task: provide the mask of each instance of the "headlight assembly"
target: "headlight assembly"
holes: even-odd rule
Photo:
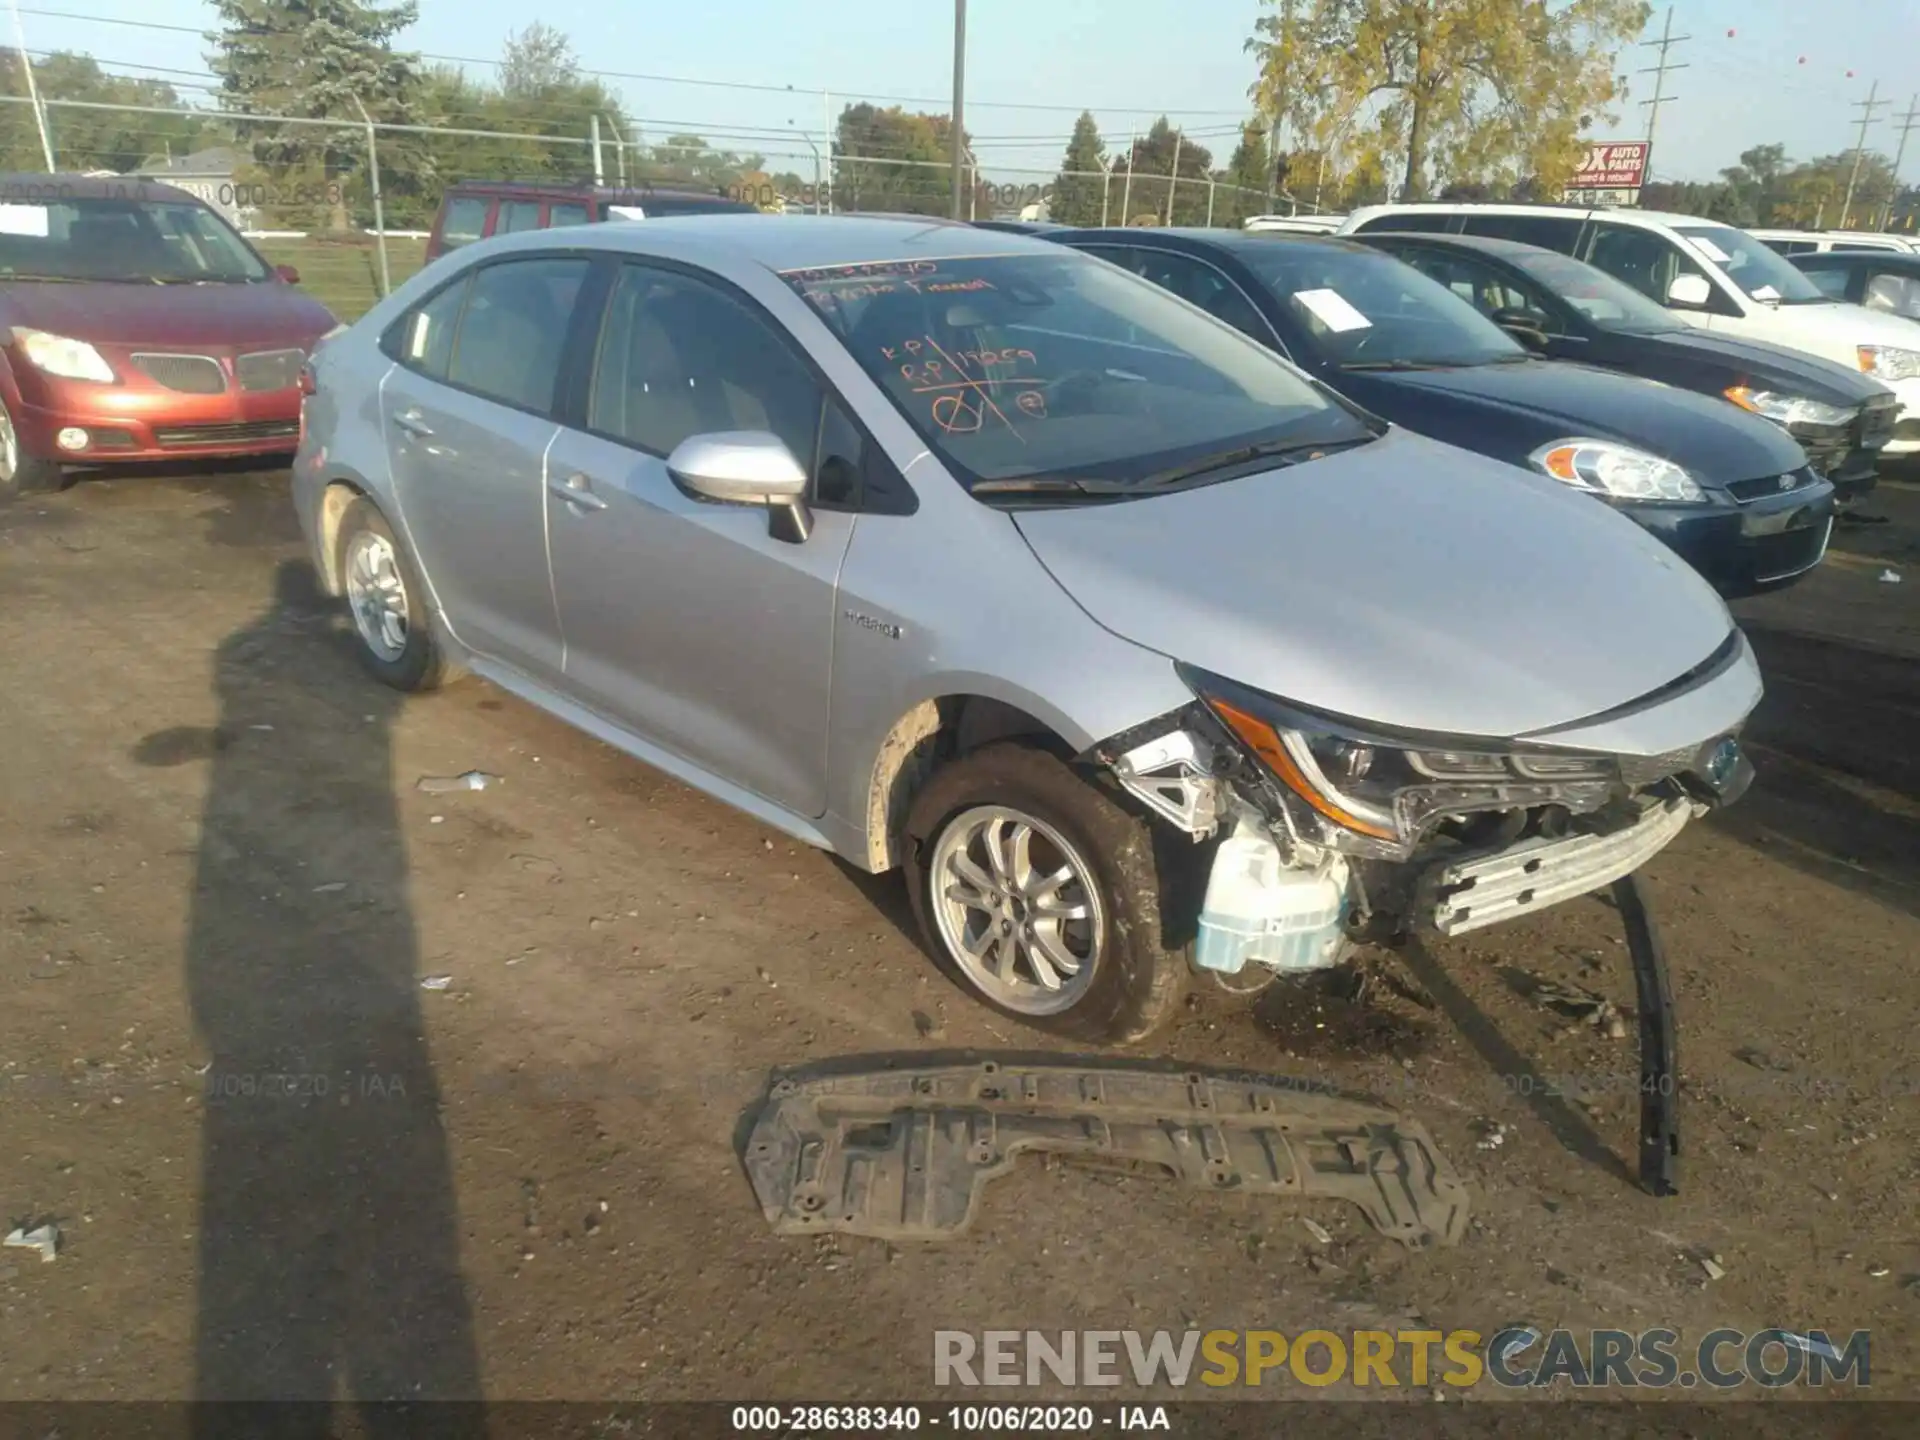
[[[1705,501],[1706,495],[1685,469],[1660,457],[1616,442],[1571,436],[1542,447],[1529,457],[1534,465],[1548,475],[1574,487],[1614,500],[1692,503]]]
[[[118,378],[100,353],[89,343],[37,330],[15,327],[12,336],[26,358],[35,368],[55,377],[112,383]]]
[[[1826,403],[1811,398],[1752,388],[1744,385],[1734,385],[1722,392],[1726,398],[1742,408],[1784,426],[1799,424],[1833,426],[1845,424],[1852,420],[1857,412],[1855,408]]]
[[[1859,345],[1857,349],[1857,362],[1861,371],[1883,381],[1896,382],[1920,376],[1920,351],[1875,345]]]
[[[1297,710],[1219,677],[1182,667],[1183,677],[1219,721],[1274,783],[1302,840],[1350,853],[1394,860],[1409,857],[1434,820],[1444,815],[1559,805],[1576,814],[1600,808],[1614,792],[1619,776],[1612,757],[1496,748],[1465,750],[1437,740],[1430,746],[1406,739],[1384,740]]]

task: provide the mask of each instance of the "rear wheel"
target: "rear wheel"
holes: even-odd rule
[[[0,400],[0,502],[28,494],[57,490],[61,484],[63,472],[58,464],[26,453],[8,407]]]
[[[1160,879],[1149,824],[1085,781],[1062,759],[1030,744],[1006,743],[982,748],[935,772],[916,799],[908,820],[910,897],[926,943],[952,976],[990,1007],[1037,1028],[1096,1044],[1142,1040],[1168,1019],[1186,989],[1186,954],[1163,946]]]
[[[374,677],[395,689],[412,692],[431,690],[446,682],[454,674],[432,632],[422,586],[415,569],[381,511],[365,497],[353,499],[342,516],[338,533],[338,565],[363,664]]]

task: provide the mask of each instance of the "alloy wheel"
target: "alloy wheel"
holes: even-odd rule
[[[1091,865],[1055,828],[1036,818],[1005,806],[979,806],[957,815],[942,831],[932,850],[929,881],[937,928],[947,950],[968,980],[996,1003],[1015,1013],[1037,1016],[1057,1014],[1074,1006],[1091,986],[1107,918]]]
[[[345,588],[357,631],[365,644],[381,661],[397,662],[405,652],[409,636],[408,599],[394,544],[384,536],[367,529],[353,535],[348,545],[345,569]]]

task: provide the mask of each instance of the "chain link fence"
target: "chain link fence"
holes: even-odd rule
[[[535,133],[271,116],[225,111],[67,100],[41,93],[37,111],[28,97],[0,96],[0,145],[10,169],[38,171],[49,153],[58,172],[149,177],[193,193],[253,239],[270,261],[297,269],[302,284],[342,317],[355,317],[423,264],[425,243],[445,187],[465,180],[693,187],[738,198],[768,211],[899,213],[945,217],[952,213],[950,162],[829,153],[804,131],[772,147],[757,141],[749,158],[644,141],[645,121],[624,135],[613,118],[594,116],[575,133]],[[1052,219],[1079,225],[1236,226],[1271,207],[1270,194],[1202,176],[1130,173],[1122,159],[1111,170],[1065,171],[972,162],[963,167],[963,219]]]

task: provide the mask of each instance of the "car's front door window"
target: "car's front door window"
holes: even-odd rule
[[[1215,267],[1190,256],[1144,247],[1131,267],[1145,278],[1204,310],[1265,345],[1273,342],[1272,330],[1237,286]]]
[[[1871,273],[1864,286],[1861,303],[1868,308],[1881,310],[1912,318],[1920,318],[1920,277],[1893,273]],[[1819,283],[1817,275],[1814,282]]]
[[[1446,287],[1489,317],[1497,315],[1522,316],[1549,335],[1564,333],[1565,327],[1557,316],[1557,309],[1538,288],[1476,258],[1458,254],[1410,249],[1398,257]]]
[[[784,337],[745,304],[713,286],[680,273],[631,264],[623,268],[610,298],[588,405],[588,428],[664,457],[691,435],[722,431],[760,431],[775,434],[804,465],[813,455],[822,398],[820,386]]]
[[[1685,274],[1706,278],[1703,270],[1671,241],[1656,232],[1609,222],[1597,224],[1587,259],[1589,263],[1638,290],[1657,302],[1665,305],[1673,280]]]

